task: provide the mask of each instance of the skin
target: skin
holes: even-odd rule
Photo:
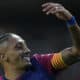
[[[4,57],[0,57],[2,58],[1,63],[2,64],[4,68],[5,74],[6,77],[11,80],[16,80],[14,79],[25,71],[25,67],[27,66],[31,66],[30,59],[30,50],[27,46],[24,40],[19,36],[15,34],[11,34],[11,35],[8,40],[3,43],[3,47],[1,51],[5,50],[4,54],[5,52]],[[21,54],[22,55],[26,55],[26,58],[25,56],[26,59],[22,58]],[[1,56],[3,56],[2,54]]]
[[[10,63],[15,64],[16,64],[16,63],[15,59],[16,60],[20,59],[18,60],[22,59],[24,58],[21,58],[22,53],[23,54],[25,54],[29,57],[28,58],[30,58],[30,55],[27,53],[31,51],[30,50],[27,46],[25,42],[20,36],[13,34],[11,34],[11,36],[8,41],[9,42],[8,49],[6,53],[7,54],[9,59],[10,59]],[[23,62],[20,64],[24,63],[22,64],[29,64],[28,61],[30,60],[27,59],[27,63],[25,63],[24,59]],[[13,57],[12,58],[12,56],[13,56]]]
[[[15,80],[16,78],[17,77],[21,75],[25,70],[24,71],[25,66],[27,66],[31,65],[29,58],[30,60],[30,56],[28,52],[30,52],[30,51],[25,42],[21,37],[15,34],[11,34],[11,35],[7,41],[5,41],[4,45],[0,46],[0,52],[2,52],[1,55],[1,60],[0,60],[2,65],[3,65],[5,73],[5,76],[10,80]],[[64,53],[64,55],[62,55],[64,59],[64,60],[68,61],[67,60],[69,61],[70,57],[69,59],[69,55],[74,56],[79,56],[80,54],[80,50],[79,52],[80,48],[80,29],[77,23],[76,22],[73,26],[69,27],[69,31],[70,30],[73,42],[73,44],[71,48],[69,49],[62,50],[62,53]],[[48,15],[50,14],[54,15],[59,19],[66,21],[71,19],[72,18],[72,14],[60,4],[56,3],[44,3],[42,6],[42,11]],[[21,57],[22,54],[24,54],[27,53],[26,61],[22,58]],[[15,45],[19,46],[19,49],[15,47],[17,46]],[[19,43],[21,44],[18,44]]]
[[[45,15],[50,15],[50,14],[54,15],[59,19],[66,21],[67,21],[71,19],[73,15],[66,9],[60,4],[56,3],[51,3],[47,2],[49,3],[44,3],[42,6],[43,9],[41,10],[45,13],[47,14]],[[66,49],[66,51],[62,50],[62,51],[65,55],[64,56],[68,53],[72,54],[74,56],[80,56],[80,28],[77,23],[77,21],[75,24],[69,27],[69,31],[70,31],[73,43],[72,47],[70,49]]]

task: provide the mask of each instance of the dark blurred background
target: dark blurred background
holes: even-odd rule
[[[0,32],[13,32],[18,34],[22,36],[26,41],[29,47],[32,51],[32,53],[50,53],[59,51],[63,49],[72,45],[72,43],[68,29],[66,26],[65,22],[62,21],[57,19],[55,16],[50,15],[48,16],[44,14],[41,10],[42,10],[41,5],[42,4],[46,2],[58,2],[65,6],[76,18],[78,23],[79,23],[80,18],[79,13],[80,15],[80,1],[78,0],[0,0]],[[62,70],[58,76],[57,74],[57,80],[80,80],[80,63],[76,63],[67,69],[63,71]]]

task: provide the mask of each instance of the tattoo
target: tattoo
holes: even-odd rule
[[[69,27],[69,29],[71,33],[73,44],[73,46],[69,48],[64,49],[62,52],[62,58],[65,64],[70,65],[76,62],[80,61],[80,60],[77,54],[79,54],[80,52],[80,29],[77,23],[73,26]]]
[[[73,54],[72,47],[68,48],[67,48],[62,51],[62,58],[65,64],[70,65],[79,61],[78,57],[74,55]]]

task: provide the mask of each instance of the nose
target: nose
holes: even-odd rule
[[[31,52],[29,48],[26,47],[24,50],[24,53],[29,52]]]
[[[24,52],[24,56],[27,57],[25,56],[30,57],[31,56],[31,52],[29,48],[26,48]]]

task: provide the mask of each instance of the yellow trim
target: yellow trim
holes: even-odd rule
[[[56,69],[61,69],[68,66],[66,65],[68,64],[65,64],[62,58],[61,52],[57,53],[55,53],[52,58],[51,60],[52,66]]]

